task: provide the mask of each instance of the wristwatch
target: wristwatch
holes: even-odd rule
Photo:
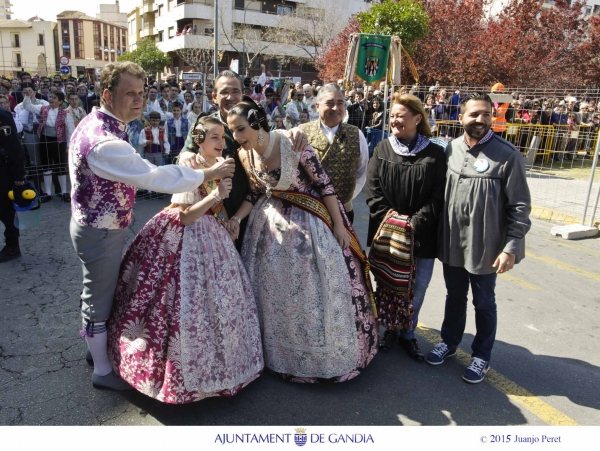
[[[230,219],[235,220],[239,223],[237,224],[241,224],[241,219],[237,216],[232,216],[233,217]]]

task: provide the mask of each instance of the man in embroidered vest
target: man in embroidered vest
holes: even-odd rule
[[[232,160],[227,160],[203,171],[172,165],[157,167],[144,160],[127,141],[126,124],[142,115],[145,72],[137,65],[130,62],[108,64],[104,67],[100,82],[102,107],[93,109],[81,122],[73,134],[69,151],[69,166],[72,183],[72,217],[70,227],[72,241],[83,266],[84,286],[81,298],[81,308],[83,320],[82,336],[86,338],[89,350],[88,361],[93,361],[94,369],[92,380],[94,385],[120,390],[131,388],[113,370],[107,354],[106,321],[109,317],[127,230],[132,218],[132,211],[135,195],[135,187],[167,193],[190,192],[204,181],[229,177],[233,174],[234,165]]]
[[[360,192],[365,184],[368,161],[368,144],[362,132],[356,127],[342,122],[346,111],[345,95],[341,87],[336,84],[327,84],[320,89],[317,96],[316,104],[319,115],[319,120],[310,122],[299,127],[308,136],[309,143],[319,157],[321,162],[346,210],[349,220],[353,223],[354,216],[352,201]]]
[[[531,202],[526,176],[524,160],[520,152],[509,142],[494,134],[492,129],[493,105],[488,94],[470,93],[461,101],[459,119],[464,129],[464,135],[453,140],[446,149],[448,164],[445,194],[445,204],[441,214],[438,257],[442,262],[447,293],[441,334],[442,340],[425,358],[430,365],[440,365],[448,358],[454,356],[463,336],[466,320],[469,285],[472,291],[475,314],[476,333],[473,341],[471,362],[463,374],[463,380],[473,384],[481,382],[490,368],[490,359],[497,329],[497,308],[495,298],[496,275],[508,272],[525,257],[525,236],[531,226],[529,218]]]

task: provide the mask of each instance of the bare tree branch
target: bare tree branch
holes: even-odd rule
[[[186,48],[181,48],[174,51],[184,62],[187,66],[191,66],[193,70],[197,72],[210,73],[213,71],[214,63],[214,49],[210,48],[200,48],[198,43],[192,42],[192,47]],[[200,38],[200,36],[188,35],[186,40],[190,40],[193,41],[195,37]],[[197,39],[198,42],[201,39]]]
[[[228,11],[229,7],[227,3],[220,7],[220,30],[225,44],[230,46],[244,60],[245,70],[245,75],[248,76],[249,70],[254,60],[259,57],[262,53],[274,44],[274,41],[268,39],[267,33],[262,27],[258,27],[246,24],[233,23],[232,29],[229,29],[223,21],[223,17],[229,17],[232,15]]]
[[[320,0],[315,7],[310,7],[300,4],[293,13],[280,16],[277,27],[271,30],[269,38],[279,43],[294,47],[297,55],[291,60],[302,61],[310,61],[315,65],[326,43],[333,38],[340,32],[344,25],[337,15],[335,10],[328,6],[326,0]]]

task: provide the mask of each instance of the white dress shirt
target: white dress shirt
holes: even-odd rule
[[[158,167],[143,159],[128,142],[118,139],[97,143],[88,154],[87,161],[92,172],[98,176],[112,181],[124,183],[148,190],[171,194],[190,191],[204,182],[204,174],[202,170],[194,170],[185,166],[167,165]],[[118,119],[102,107],[99,111]],[[142,133],[140,137],[144,136],[144,140],[146,134]]]
[[[36,105],[32,103],[30,98],[25,95],[22,104],[23,108],[29,112],[39,115],[44,105],[40,103]],[[70,143],[70,139],[75,129],[73,118],[70,114],[66,114],[65,120],[66,130],[66,146],[69,147]],[[44,127],[55,128],[56,120],[60,108],[50,108],[48,112],[47,118]],[[56,132],[54,130],[54,134],[48,136],[56,136]],[[41,131],[44,133],[45,129]]]
[[[180,137],[182,136],[181,131],[181,118],[177,119],[174,119],[173,122],[174,125],[176,130],[176,137]]]
[[[152,127],[151,132],[152,132],[153,140],[152,144],[158,145],[163,144],[165,153],[168,154],[170,153],[170,144],[168,141],[167,130],[164,130],[164,140],[162,144],[160,141],[160,127]],[[146,138],[145,130],[140,133],[139,141],[139,145],[143,147],[149,144]]]
[[[157,98],[156,100],[152,101],[149,100],[146,105],[144,113],[144,115],[148,120],[149,113],[153,111],[154,111],[158,112],[161,116],[161,122],[163,122],[167,120],[167,116],[163,111],[159,103]]]
[[[23,107],[23,103],[18,103],[15,108],[14,111],[19,120],[23,125],[26,132],[32,133],[33,131],[28,129],[29,118],[30,112]],[[36,105],[49,105],[49,103],[42,99],[36,99]],[[38,123],[37,115],[32,113],[33,115],[33,123],[36,124]]]
[[[367,172],[367,168],[369,160],[369,155],[368,144],[362,131],[358,129],[360,146],[360,156],[356,171],[356,183],[353,195],[354,200],[362,190],[366,182]],[[335,134],[339,128],[339,125],[332,128],[328,127],[321,122],[321,128],[329,143],[332,144]],[[352,205],[344,205],[348,211],[352,210]]]

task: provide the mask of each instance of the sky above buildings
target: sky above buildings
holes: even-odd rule
[[[13,14],[13,19],[26,20],[36,15],[47,21],[56,21],[56,15],[66,10],[74,10],[83,12],[90,16],[95,17],[98,11],[98,4],[114,4],[114,0],[87,0],[76,2],[70,2],[46,0],[11,0],[13,4],[12,8]],[[126,13],[132,10],[142,0],[120,0],[120,11]]]

